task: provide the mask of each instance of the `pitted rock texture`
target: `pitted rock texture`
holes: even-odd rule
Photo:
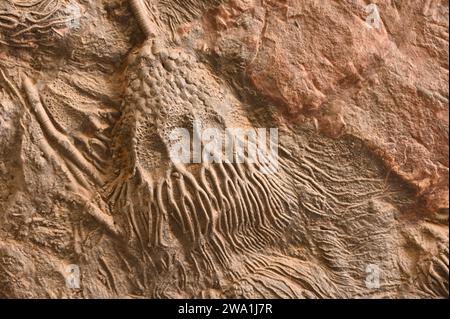
[[[373,1],[380,18],[378,28],[369,23],[369,1],[261,0],[7,0],[0,4],[0,298],[448,298],[448,2],[435,0],[405,1],[383,0]],[[248,153],[237,163],[179,163],[170,155],[172,130],[183,127],[194,133],[196,124],[204,130],[279,128],[278,169],[270,174],[262,173],[263,161],[252,162]]]

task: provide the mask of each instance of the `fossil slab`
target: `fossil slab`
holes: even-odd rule
[[[0,298],[442,298],[448,296],[448,1],[378,1],[374,5],[358,0],[330,1],[305,0],[9,0],[0,2]],[[181,146],[188,160],[180,160],[173,151]],[[187,132],[184,145],[174,132]]]

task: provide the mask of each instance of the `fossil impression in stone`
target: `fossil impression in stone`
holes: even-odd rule
[[[0,65],[0,147],[0,216],[0,297],[19,297],[248,298],[448,297],[448,204],[442,196],[447,189],[441,175],[448,170],[448,156],[442,155],[447,126],[442,119],[449,94],[440,86],[447,67],[439,50],[417,64],[408,58],[409,43],[419,44],[422,34],[403,36],[397,17],[409,10],[389,2],[379,3],[387,17],[379,30],[361,29],[364,2],[342,0],[338,2],[238,0],[8,0],[0,3]],[[243,129],[258,135],[258,128],[278,128],[277,169],[266,171],[269,154],[232,151],[230,162],[217,150],[190,154],[198,159],[179,162],[171,153],[178,142],[172,134],[180,128],[193,133],[188,144],[192,147],[206,129],[215,129],[226,142],[228,130]],[[429,0],[419,20],[432,25],[433,51],[445,38],[441,29],[442,19],[435,7],[448,8]],[[82,272],[80,289],[65,286],[66,270],[75,264]],[[419,65],[435,66],[436,78],[418,81]],[[255,148],[250,139],[237,138],[237,142]],[[428,42],[413,51],[421,57]],[[431,127],[430,137],[423,134],[422,127]],[[423,8],[417,0],[410,8]]]

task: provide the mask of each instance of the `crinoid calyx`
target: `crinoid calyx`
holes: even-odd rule
[[[290,266],[289,257],[283,256],[278,249],[290,223],[298,214],[297,199],[282,159],[277,170],[266,174],[260,161],[250,161],[246,152],[240,162],[217,162],[181,163],[172,159],[170,151],[174,143],[170,136],[176,128],[214,128],[224,132],[232,122],[253,129],[239,102],[220,80],[190,51],[182,47],[171,45],[165,37],[164,23],[159,20],[156,12],[149,13],[142,1],[130,1],[147,40],[128,59],[122,116],[114,130],[117,178],[109,185],[110,202],[131,246],[141,255],[154,279],[146,284],[158,291],[158,281],[168,283],[175,276],[175,285],[166,294],[183,295],[190,289],[209,291],[216,289],[222,292],[242,284],[243,278],[267,297],[280,295],[302,296],[302,284],[314,286],[311,272],[315,267],[305,267],[298,261],[296,267]],[[280,254],[269,262],[264,255],[273,249],[274,254]],[[320,289],[313,289],[319,295],[327,295]],[[259,266],[262,270],[255,275],[252,271]],[[287,271],[293,273],[288,279],[283,273]],[[271,286],[274,281],[279,288],[272,290]],[[255,263],[247,263],[247,257]],[[232,111],[224,112],[227,106]],[[273,267],[270,272],[264,267]]]

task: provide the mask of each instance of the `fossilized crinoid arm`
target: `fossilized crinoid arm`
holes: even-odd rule
[[[50,147],[54,147],[57,153],[65,164],[72,169],[66,171],[72,178],[72,183],[68,185],[69,189],[72,193],[72,198],[82,205],[83,210],[87,211],[90,215],[108,230],[112,234],[119,238],[121,237],[121,232],[115,224],[113,217],[103,212],[97,205],[94,200],[89,198],[92,194],[96,192],[96,188],[101,187],[105,179],[92,163],[88,161],[67,136],[55,127],[41,101],[37,87],[33,83],[31,79],[24,75],[23,80],[23,87],[29,104],[39,123],[41,128],[49,141]],[[93,185],[86,184],[85,177],[89,177]]]
[[[81,153],[77,150],[68,138],[54,127],[42,104],[36,87],[28,77],[24,77],[23,81],[23,85],[30,104],[41,126],[49,138],[64,154],[69,159],[80,168],[80,170],[89,176],[97,185],[101,186],[102,182],[102,178],[94,166],[83,157]]]
[[[145,2],[144,0],[129,0],[130,6],[140,27],[146,38],[153,38],[157,37],[160,33],[161,23],[160,25],[159,17],[157,11],[157,7],[154,0]]]
[[[68,29],[70,22],[79,17],[73,17],[70,10],[67,9],[68,2],[64,0],[39,0],[26,2],[18,1],[1,1],[0,6],[0,43],[12,47],[36,47],[41,46],[50,48],[55,45],[59,39],[63,37],[63,33]]]

